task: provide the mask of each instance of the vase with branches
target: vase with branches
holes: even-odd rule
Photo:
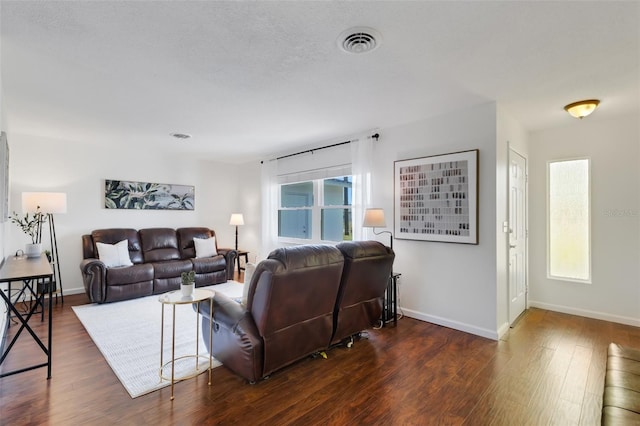
[[[14,211],[10,217],[11,222],[17,225],[31,240],[31,244],[27,244],[25,251],[28,257],[38,257],[41,253],[41,246],[40,242],[42,226],[47,220],[47,216],[40,211],[40,207],[38,206],[35,212],[31,215],[28,211],[24,216],[20,216]]]

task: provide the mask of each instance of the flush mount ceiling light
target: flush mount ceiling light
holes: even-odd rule
[[[177,139],[183,140],[188,139],[192,137],[190,134],[180,133],[171,133],[170,135]]]
[[[338,47],[345,52],[355,54],[361,54],[375,50],[381,43],[382,39],[380,34],[375,29],[367,27],[355,27],[342,32],[337,40]]]
[[[600,102],[601,101],[593,99],[591,100],[585,100],[572,103],[565,106],[564,109],[573,117],[581,119],[589,115],[596,109]]]

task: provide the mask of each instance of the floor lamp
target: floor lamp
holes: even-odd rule
[[[60,292],[62,303],[64,302],[63,290],[60,270],[60,266],[57,242],[54,219],[54,214],[63,214],[67,212],[67,198],[66,193],[46,192],[24,192],[22,195],[22,203],[23,211],[27,212],[39,210],[46,215],[49,223],[49,228],[51,251],[51,262],[53,266],[54,278],[54,283],[57,283]],[[41,231],[38,238],[41,239]]]
[[[229,224],[235,226],[235,249],[237,252],[238,248],[238,226],[240,226],[244,225],[243,213],[233,213],[230,218],[230,220]]]

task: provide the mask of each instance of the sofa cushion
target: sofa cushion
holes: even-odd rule
[[[215,255],[217,256],[202,258],[194,258],[189,260],[193,264],[193,268],[196,274],[202,274],[226,270],[226,259],[221,255]]]
[[[151,282],[153,279],[154,269],[151,264],[140,264],[127,267],[115,268],[111,268],[107,270],[106,275],[108,286],[136,283],[146,281]]]
[[[123,240],[127,240],[128,242],[129,257],[132,263],[138,264],[143,262],[142,252],[142,248],[139,236],[138,231],[134,229],[124,228],[113,228],[109,229],[101,229],[92,231],[91,235],[94,246],[93,252],[97,254],[98,253],[96,243],[115,244]]]
[[[154,276],[155,279],[172,278],[177,278],[179,283],[182,272],[188,272],[192,270],[192,263],[188,260],[173,260],[175,261],[153,262]]]
[[[105,265],[108,268],[126,266],[131,266],[132,263],[129,257],[128,246],[128,240],[123,240],[115,244],[96,243],[99,258]]]
[[[205,238],[207,239],[199,238],[193,238],[194,246],[195,246],[196,258],[212,257],[217,255],[216,242],[215,237]]]
[[[170,228],[148,228],[139,230],[140,237],[142,244],[143,257],[145,262],[150,262],[174,260],[180,259],[180,253],[178,247],[178,241],[176,231]]]

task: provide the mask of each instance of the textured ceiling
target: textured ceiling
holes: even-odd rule
[[[339,138],[366,130],[397,125],[494,100],[527,129],[536,130],[564,124],[571,119],[561,108],[572,100],[601,98],[601,107],[589,119],[602,119],[638,107],[640,95],[640,2],[381,2],[306,2],[128,1],[21,2],[1,1],[0,12],[2,100],[8,131],[88,144],[107,142],[116,148],[136,146],[173,151],[192,152],[224,161],[239,162]],[[337,36],[352,26],[372,26],[383,36],[380,48],[362,55],[348,55],[337,48]],[[189,141],[176,141],[168,135],[174,131],[194,135]]]

